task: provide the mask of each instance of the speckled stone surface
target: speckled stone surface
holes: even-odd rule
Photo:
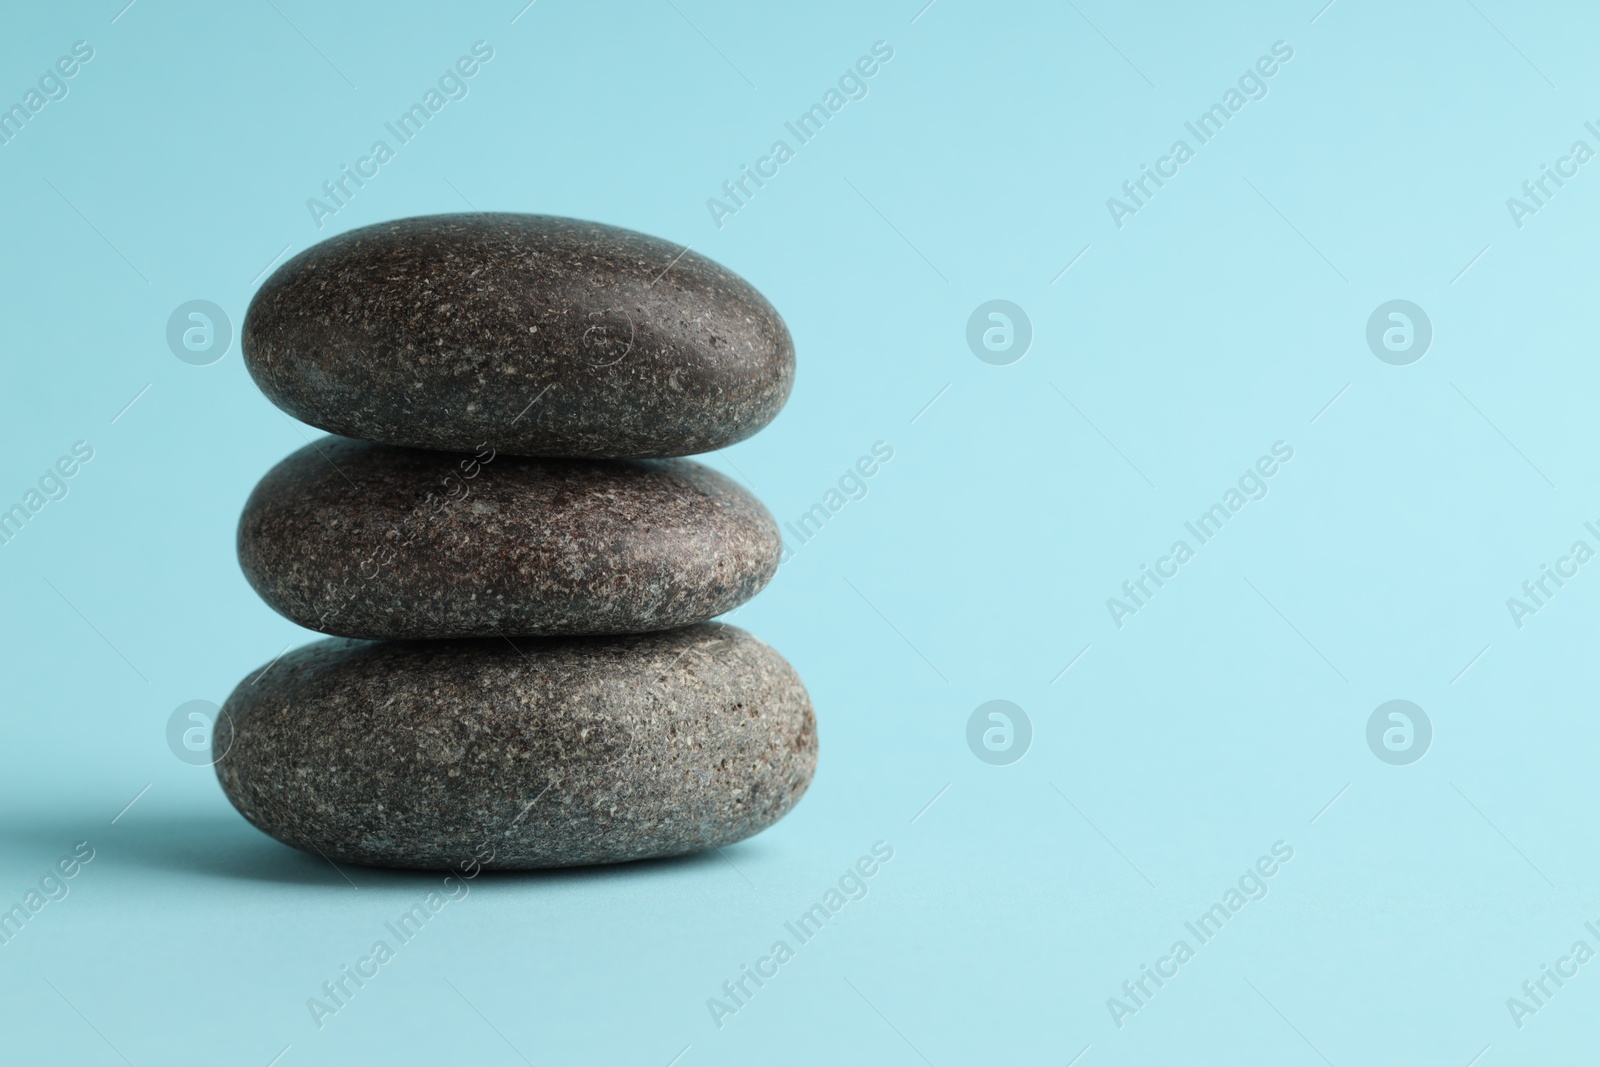
[[[574,457],[670,457],[712,450],[748,437],[770,421],[787,400],[795,372],[792,340],[779,314],[750,284],[723,266],[673,243],[615,227],[551,216],[479,213],[417,217],[364,227],[324,241],[287,261],[258,289],[242,327],[242,349],[249,372],[271,401],[297,418],[334,433],[399,445],[470,452],[484,442],[506,454]]]
[[[477,862],[490,869],[571,866],[677,855],[737,841],[768,827],[796,805],[816,769],[817,739],[812,706],[795,672],[777,653],[744,631],[715,622],[651,635],[600,638],[384,643],[326,639],[287,654],[255,681],[242,681],[219,714],[213,737],[218,777],[230,801],[256,827],[286,843],[345,863],[439,869]]]
[[[732,480],[692,460],[549,460],[522,458],[486,451],[467,455],[398,448],[328,436],[280,461],[259,483],[245,506],[237,534],[240,565],[254,589],[272,607],[298,624],[329,634],[366,638],[431,638],[629,633],[659,630],[706,620],[740,605],[765,586],[777,569],[782,546],[778,527],[761,503]]]

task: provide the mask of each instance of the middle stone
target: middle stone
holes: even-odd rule
[[[517,458],[484,447],[470,455],[414,450],[327,436],[290,455],[264,476],[246,503],[237,535],[240,564],[253,589],[275,610],[305,627],[335,635],[373,640],[630,633],[666,629],[711,619],[753,597],[775,574],[783,544],[776,523],[758,500],[718,472],[689,460],[570,460]]]

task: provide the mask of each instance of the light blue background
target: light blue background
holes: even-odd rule
[[[1597,563],[1517,629],[1505,601],[1600,519],[1592,288],[1600,163],[1590,164],[1519,230],[1504,203],[1600,119],[1592,10],[1491,0],[1184,5],[904,3],[776,6],[680,0],[615,4],[349,5],[98,0],[8,7],[0,34],[0,102],[10,104],[80,38],[96,56],[0,155],[6,253],[0,257],[0,502],[12,504],[78,439],[96,455],[0,554],[4,714],[0,903],[10,905],[79,840],[96,856],[0,953],[0,1042],[8,1062],[300,1065],[348,1062],[726,1064],[1543,1064],[1587,1059],[1600,1006],[1600,962],[1591,962],[1519,1030],[1505,1002],[1600,920],[1594,833]],[[331,866],[267,840],[231,811],[211,772],[173,758],[164,724],[184,700],[220,700],[286,646],[311,639],[253,597],[234,561],[234,521],[255,480],[310,433],[265,402],[232,350],[207,368],[180,363],[164,342],[166,318],[183,300],[213,299],[238,323],[267,265],[357,224],[470,207],[598,218],[690,245],[750,278],[787,317],[800,355],[794,398],[767,431],[706,461],[748,480],[780,520],[796,520],[880,439],[895,456],[735,620],[786,654],[807,682],[820,718],[822,761],[809,795],[781,825],[720,855],[622,868],[479,878],[319,1031],[305,1003],[440,878]],[[495,59],[320,232],[304,204],[480,38]],[[705,1003],[880,839],[895,853],[856,901],[719,1030]],[[1280,39],[1295,58],[1121,230],[1104,203]],[[1104,603],[1280,439],[1295,458],[1121,630]],[[895,58],[722,229],[705,204],[879,39]],[[1279,839],[1295,859],[1120,1030],[1106,1004]],[[1035,340],[1020,363],[991,367],[966,348],[967,315],[995,297],[1027,309]],[[966,748],[967,716],[990,698],[1018,702],[1036,732],[1021,762],[993,768]],[[1423,306],[1436,334],[1420,363],[1390,367],[1366,348],[1368,314],[1397,297]],[[1422,705],[1436,734],[1421,762],[1390,767],[1366,747],[1367,716],[1393,697]]]

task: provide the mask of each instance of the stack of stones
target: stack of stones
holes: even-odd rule
[[[538,868],[664,857],[731,843],[765,829],[792,809],[810,782],[818,753],[813,708],[785,659],[744,631],[713,620],[754,596],[776,572],[782,544],[776,523],[760,503],[725,475],[680,457],[725,446],[750,436],[777,415],[794,381],[793,341],[777,312],[746,281],[710,260],[642,234],[592,223],[515,213],[420,217],[362,228],[310,248],[275,271],[252,300],[242,334],[245,363],[261,390],[285,412],[331,433],[289,456],[265,476],[248,499],[237,534],[241,566],[254,589],[281,615],[331,637],[284,655],[235,689],[218,718],[212,746],[223,791],[250,823],[281,841],[337,861],[414,868]]]

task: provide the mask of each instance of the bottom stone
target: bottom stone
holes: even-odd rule
[[[665,632],[621,637],[407,642],[320,641],[284,656],[257,680],[241,683],[223,706],[212,737],[218,775],[227,797],[253,825],[281,841],[337,861],[383,866],[440,869],[521,869],[605,863],[677,855],[738,841],[772,825],[800,800],[816,768],[817,740],[812,706],[795,672],[782,657],[747,632],[710,622]]]

